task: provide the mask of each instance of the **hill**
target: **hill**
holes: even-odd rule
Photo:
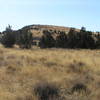
[[[33,34],[33,36],[37,37],[41,37],[42,35],[42,31],[45,30],[58,31],[56,32],[60,31],[64,31],[68,32],[70,29],[70,27],[57,26],[49,25],[29,25],[24,27],[21,29],[26,29],[30,30]],[[79,31],[79,29],[75,29],[78,31]]]

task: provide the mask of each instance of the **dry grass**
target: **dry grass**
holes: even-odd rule
[[[100,50],[77,50],[51,49],[35,49],[35,48],[31,50],[22,50],[14,48],[15,49],[6,49],[2,47],[0,47],[0,100],[38,100],[38,96],[33,91],[35,87],[39,82],[41,84],[47,82],[50,84],[53,84],[60,88],[59,96],[60,94],[59,100],[99,100],[100,98]],[[82,84],[82,86],[86,88],[84,89],[85,88],[80,88],[81,85],[78,86],[77,84]]]

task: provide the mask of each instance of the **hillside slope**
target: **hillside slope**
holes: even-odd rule
[[[24,27],[21,29],[26,29],[30,30],[33,34],[33,36],[40,37],[42,36],[42,31],[45,30],[49,30],[56,31],[54,30],[59,31],[64,31],[68,32],[70,29],[70,27],[57,26],[49,25],[29,25]],[[75,29],[78,31],[79,31],[79,29]]]

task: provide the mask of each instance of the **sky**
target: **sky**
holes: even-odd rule
[[[5,29],[8,24],[10,24],[14,30],[19,29],[27,25],[37,24],[50,25],[64,26],[69,27],[81,28],[83,26],[87,28],[87,30],[96,31],[100,31],[100,0],[0,0],[0,31],[6,30]]]

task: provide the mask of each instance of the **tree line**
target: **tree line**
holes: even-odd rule
[[[59,48],[65,48],[76,49],[80,48],[81,49],[99,49],[100,47],[100,33],[95,33],[95,34],[90,31],[86,31],[86,28],[84,27],[83,26],[79,32],[74,29],[76,28],[71,28],[69,32],[67,34],[65,31],[61,31],[57,32],[58,36],[57,34],[56,38],[51,34],[53,33],[47,30],[44,30],[43,33],[43,35],[40,42],[40,47],[43,48],[50,48],[54,47]]]
[[[76,31],[75,28],[71,28],[69,32],[61,31],[43,30],[43,34],[39,42],[39,45],[37,45],[41,48],[62,48],[79,49],[100,49],[100,33],[96,33],[94,34],[93,32],[89,31],[87,31],[85,27],[82,27],[80,31]],[[20,48],[30,49],[32,47],[33,41],[33,37],[31,32],[27,29],[22,29],[18,31],[13,31],[10,25],[6,28],[6,30],[2,32],[0,37],[0,41],[3,46],[7,48],[12,48],[15,44],[19,45]]]
[[[30,49],[32,46],[33,37],[31,32],[30,31],[26,29],[17,31],[13,31],[10,25],[6,28],[7,29],[0,34],[2,34],[0,38],[0,41],[3,46],[7,48],[11,48],[16,44],[17,46],[18,44],[20,48],[25,49],[23,48],[28,49]]]

